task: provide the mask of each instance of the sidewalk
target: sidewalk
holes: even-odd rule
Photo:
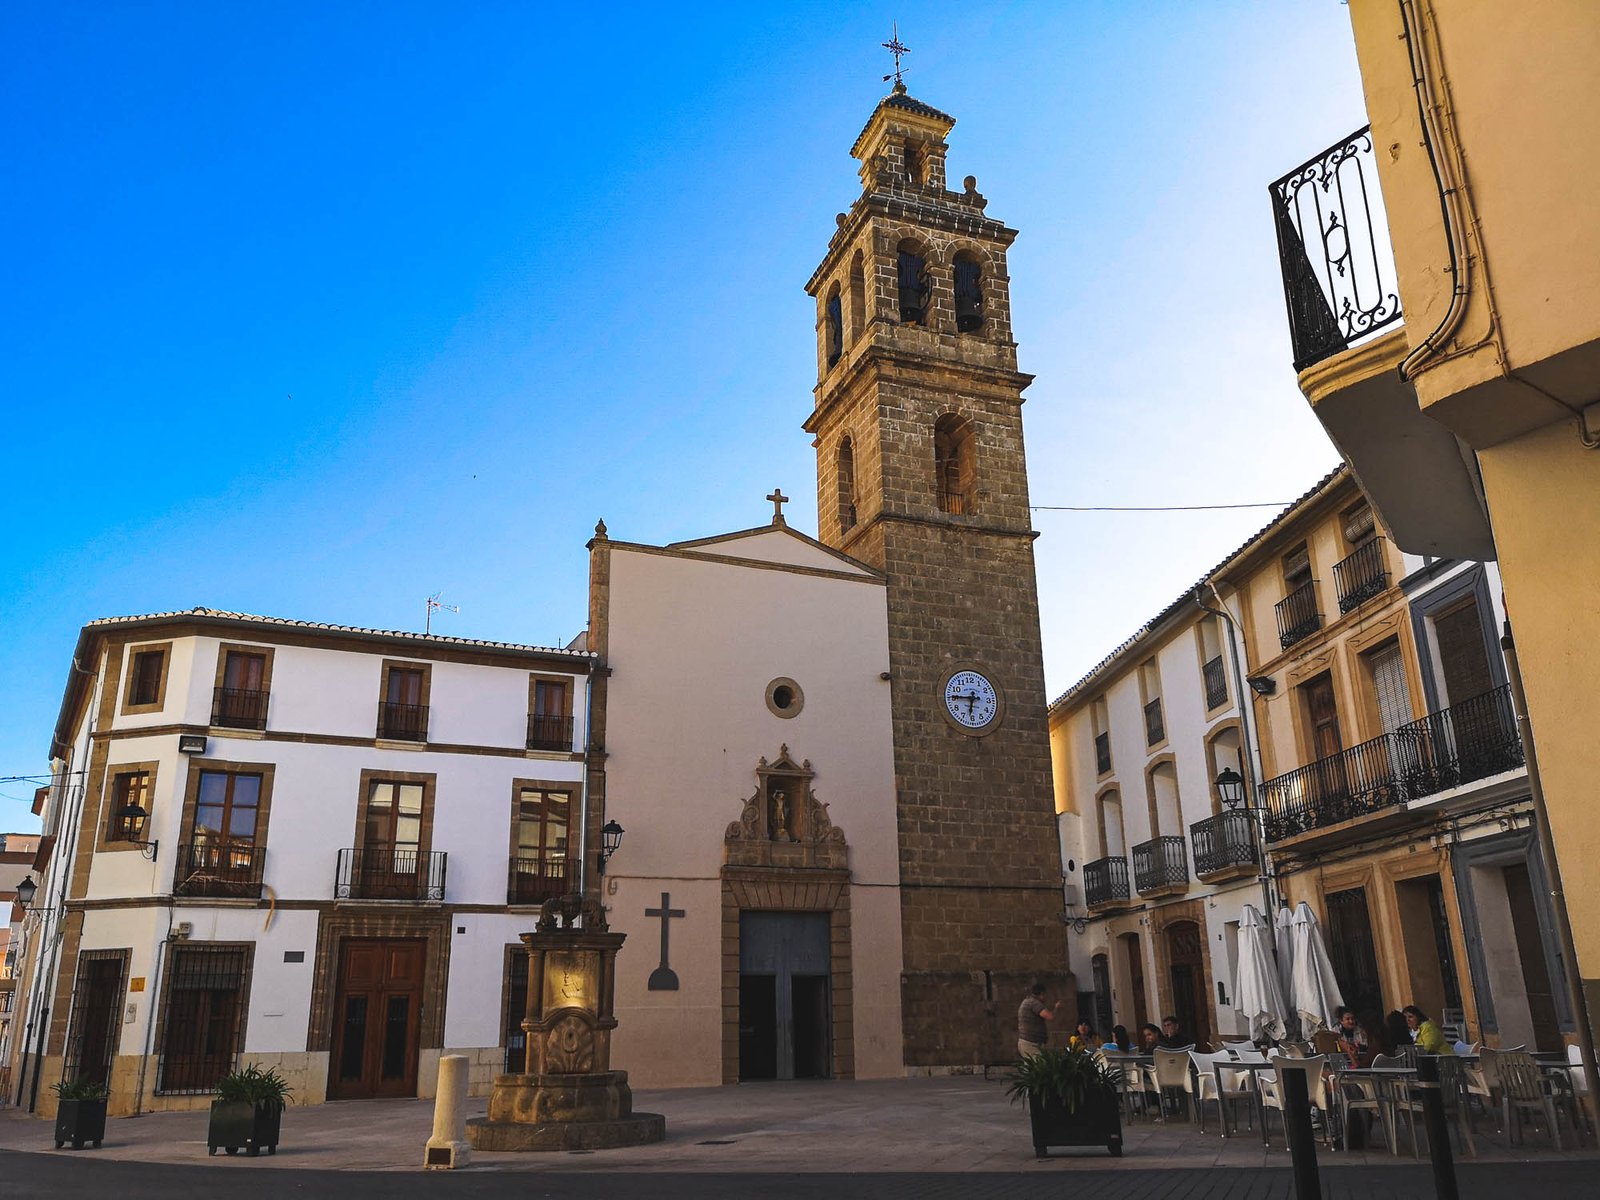
[[[1204,1134],[1189,1122],[1136,1122],[1125,1127],[1125,1157],[1113,1160],[1101,1150],[1059,1151],[1047,1161],[1034,1159],[1025,1109],[1006,1100],[1002,1083],[975,1077],[762,1084],[635,1093],[635,1108],[667,1115],[667,1140],[659,1145],[617,1150],[544,1154],[474,1154],[473,1172],[643,1172],[767,1174],[1148,1172],[1152,1169],[1286,1169],[1290,1161],[1276,1123],[1270,1148],[1263,1149],[1258,1130],[1223,1139],[1213,1120]],[[418,1171],[431,1126],[432,1102],[393,1100],[334,1103],[286,1111],[279,1154],[252,1159],[206,1156],[206,1113],[157,1114],[110,1120],[102,1150],[53,1150],[53,1124],[6,1109],[0,1110],[0,1149],[82,1160],[222,1166],[248,1170]],[[1542,1136],[1531,1134],[1525,1147],[1507,1147],[1502,1139],[1479,1136],[1480,1163],[1535,1163],[1593,1180],[1600,1195],[1600,1153],[1590,1146],[1556,1155]],[[1325,1176],[1359,1165],[1396,1172],[1396,1181],[1418,1169],[1409,1154],[1396,1158],[1383,1151],[1323,1152],[1318,1155]],[[468,1115],[481,1115],[485,1101],[470,1102]],[[1473,1160],[1458,1156],[1463,1173],[1473,1168]],[[1481,1121],[1480,1134],[1492,1135],[1492,1121]]]

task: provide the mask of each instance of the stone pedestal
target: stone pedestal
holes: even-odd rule
[[[478,1150],[511,1151],[594,1149],[646,1144],[664,1139],[665,1119],[660,1114],[634,1113],[626,1072],[610,1069],[610,1036],[617,1023],[614,1016],[615,957],[626,935],[610,933],[599,903],[573,896],[546,902],[534,932],[521,935],[529,957],[527,1010],[521,1026],[527,1035],[524,1071],[495,1077],[486,1117],[467,1122],[467,1140]]]

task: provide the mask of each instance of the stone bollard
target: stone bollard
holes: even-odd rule
[[[465,1138],[465,1105],[468,1081],[468,1059],[462,1055],[445,1055],[440,1058],[433,1129],[425,1150],[424,1169],[445,1170],[465,1166],[470,1159],[470,1147]]]

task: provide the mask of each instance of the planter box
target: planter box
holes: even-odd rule
[[[1112,1157],[1122,1156],[1122,1136],[1120,1126],[1120,1109],[1115,1096],[1087,1100],[1079,1105],[1077,1112],[1070,1112],[1058,1099],[1029,1096],[1028,1105],[1034,1146],[1037,1157],[1046,1157],[1051,1146],[1105,1146]]]
[[[275,1155],[279,1139],[282,1111],[275,1106],[255,1105],[247,1101],[215,1100],[211,1105],[208,1135],[208,1153],[214,1155],[219,1146],[230,1156],[243,1147],[249,1156],[257,1156],[262,1148]]]
[[[60,1149],[65,1143],[71,1142],[73,1150],[81,1150],[85,1142],[90,1142],[96,1150],[101,1146],[105,1130],[107,1107],[107,1098],[90,1100],[59,1100],[55,1131],[55,1148]]]

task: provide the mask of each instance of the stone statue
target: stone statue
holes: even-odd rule
[[[791,841],[786,825],[787,817],[786,793],[780,790],[773,793],[773,839],[780,841]]]

